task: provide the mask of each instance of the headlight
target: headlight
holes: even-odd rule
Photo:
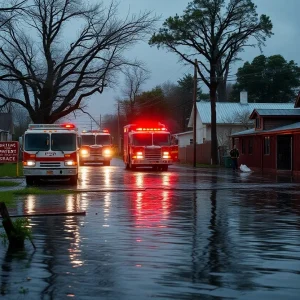
[[[171,158],[169,152],[163,152],[163,159],[167,159]]]
[[[143,152],[137,152],[136,154],[136,158],[139,159],[143,159]]]
[[[110,156],[111,154],[111,150],[110,149],[107,149],[103,150],[103,155],[106,156]]]
[[[68,166],[72,166],[78,164],[76,162],[72,160],[67,160],[69,161],[65,161],[65,165]]]
[[[36,165],[36,162],[32,160],[27,160],[29,161],[24,161],[23,164],[24,166],[28,166],[32,167]]]
[[[86,149],[82,149],[80,152],[81,155],[84,156],[88,155],[89,153],[90,152]]]

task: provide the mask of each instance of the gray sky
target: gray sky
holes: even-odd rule
[[[277,54],[281,54],[287,60],[293,60],[300,66],[300,60],[298,46],[300,46],[299,25],[297,22],[300,9],[300,0],[252,0],[257,6],[257,14],[266,14],[272,19],[274,36],[267,40],[266,45],[263,49],[263,53],[267,56]],[[125,54],[130,58],[136,58],[143,61],[151,72],[151,77],[142,89],[148,90],[160,84],[169,81],[174,83],[185,74],[192,73],[192,68],[183,64],[178,62],[178,58],[175,54],[169,53],[164,49],[159,50],[155,47],[150,47],[146,41],[132,47],[133,48]],[[133,13],[137,13],[148,9],[161,17],[162,21],[168,17],[173,16],[177,13],[181,15],[189,2],[189,0],[120,0],[119,13],[119,18],[125,18],[129,10]],[[101,115],[116,113],[115,98],[121,95],[120,86],[116,88],[104,91],[101,95],[97,94],[92,96],[90,99],[87,110],[95,119],[99,120]],[[261,52],[257,48],[246,48],[244,52],[240,55],[241,61],[232,66],[232,76],[238,68],[246,61],[250,61]],[[80,128],[85,128],[90,129],[91,125],[88,116],[79,116],[76,121]],[[203,86],[204,91],[207,89]]]

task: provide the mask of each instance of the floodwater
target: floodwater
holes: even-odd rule
[[[299,299],[300,288],[300,184],[287,177],[275,177],[252,174],[234,174],[229,170],[199,169],[171,167],[168,172],[156,172],[145,170],[133,172],[125,170],[117,159],[111,167],[93,166],[82,167],[78,188],[82,193],[66,195],[29,195],[18,198],[15,206],[9,207],[10,215],[53,213],[58,214],[51,216],[34,216],[30,217],[36,251],[28,241],[23,251],[10,252],[7,246],[0,244],[0,285],[1,299],[166,299]],[[75,213],[68,216],[59,214],[64,212]],[[75,214],[86,211],[85,216]]]

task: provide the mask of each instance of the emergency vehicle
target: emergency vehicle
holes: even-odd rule
[[[30,124],[28,128],[21,139],[21,145],[23,153],[23,173],[26,178],[27,186],[32,184],[40,179],[52,179],[61,178],[59,179],[69,178],[71,184],[77,184],[78,174],[78,152],[79,148],[78,141],[78,130],[74,124]]]
[[[82,131],[81,136],[80,161],[80,165],[84,165],[84,163],[97,163],[99,162],[106,166],[110,166],[110,162],[113,154],[112,141],[111,135],[107,129],[101,130],[94,130]]]
[[[147,123],[145,124],[131,124],[124,126],[124,146],[123,159],[127,169],[134,169],[137,167],[147,167],[151,166],[154,170],[160,170],[167,171],[169,165],[173,164],[173,160],[171,154],[172,149],[171,134],[163,124],[157,123],[153,126]]]

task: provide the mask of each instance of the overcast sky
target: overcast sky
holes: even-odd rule
[[[300,46],[299,23],[300,0],[252,0],[257,6],[258,15],[265,14],[270,16],[273,26],[273,36],[267,40],[266,45],[263,49],[263,54],[267,56],[277,54],[281,54],[287,60],[293,60],[300,66],[299,50],[298,45]],[[143,61],[151,72],[151,77],[142,89],[147,90],[168,81],[175,82],[185,74],[192,73],[191,67],[185,66],[178,61],[178,57],[174,53],[169,53],[165,50],[152,47],[151,48],[146,41],[132,47],[133,48],[125,55],[131,58],[136,58]],[[119,11],[119,18],[125,18],[128,12],[136,13],[146,10],[150,10],[161,17],[162,21],[168,17],[174,16],[177,12],[180,16],[190,0],[120,0]],[[98,120],[106,114],[112,114],[116,113],[116,97],[121,95],[120,86],[113,89],[107,90],[102,94],[97,94],[91,97],[87,110],[94,118]],[[250,61],[261,52],[257,48],[247,48],[240,56],[243,60],[232,66],[232,75],[246,61]],[[90,128],[91,124],[87,116],[79,116],[76,121],[80,128]],[[110,0],[103,0],[105,4]]]

